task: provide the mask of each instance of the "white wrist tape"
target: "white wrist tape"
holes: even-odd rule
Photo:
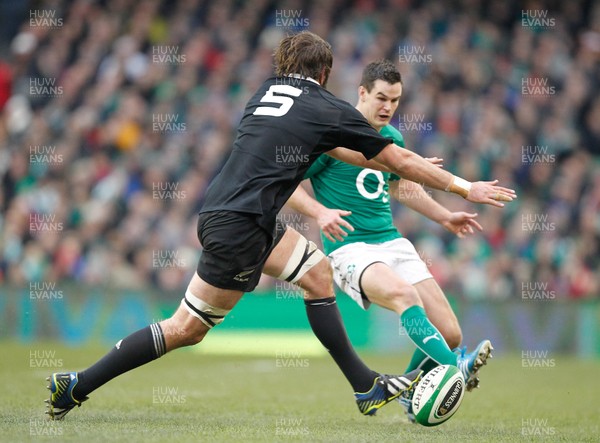
[[[448,192],[452,192],[460,195],[464,198],[467,198],[468,194],[471,189],[472,183],[467,181],[460,177],[454,176],[451,182],[445,190]]]

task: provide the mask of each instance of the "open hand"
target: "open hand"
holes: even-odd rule
[[[483,231],[482,226],[474,219],[479,215],[475,213],[457,212],[453,212],[446,221],[441,223],[447,230],[455,234],[460,238],[463,238],[467,235],[475,233],[475,229],[479,231]]]
[[[496,186],[498,180],[485,182],[481,181],[472,183],[471,188],[466,198],[469,201],[477,203],[487,204],[498,207],[504,207],[504,202],[509,202],[517,198],[515,191],[501,186]]]
[[[344,241],[344,238],[349,234],[342,228],[345,228],[349,231],[355,231],[352,225],[342,218],[351,214],[351,211],[336,209],[323,209],[317,218],[317,222],[321,230],[327,239],[333,242],[340,241]]]

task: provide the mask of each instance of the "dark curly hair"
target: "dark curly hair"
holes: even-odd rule
[[[308,31],[304,31],[299,33],[287,36],[282,39],[274,54],[275,64],[275,72],[277,76],[286,76],[292,74],[299,74],[305,77],[311,77],[316,80],[319,80],[322,72],[325,71],[325,77],[322,86],[326,85],[333,62],[333,56],[330,44],[314,33]]]

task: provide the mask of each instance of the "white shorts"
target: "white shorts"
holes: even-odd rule
[[[363,293],[361,285],[361,277],[366,268],[375,263],[381,262],[387,265],[402,279],[412,285],[432,277],[425,264],[410,241],[405,238],[399,238],[384,243],[372,244],[361,242],[351,243],[332,252],[328,256],[333,269],[333,277],[338,286],[364,309],[368,309],[371,304]]]

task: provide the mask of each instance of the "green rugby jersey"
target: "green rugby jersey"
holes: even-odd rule
[[[332,242],[321,234],[326,255],[345,245],[355,242],[379,243],[403,237],[394,226],[390,203],[388,180],[399,180],[397,175],[351,165],[323,154],[315,162],[306,173],[304,177],[310,179],[316,199],[326,207],[334,209],[349,210],[352,214],[344,218],[354,227],[354,231],[349,233],[343,242]],[[380,130],[382,136],[392,138],[397,146],[404,147],[403,135],[390,124]]]

